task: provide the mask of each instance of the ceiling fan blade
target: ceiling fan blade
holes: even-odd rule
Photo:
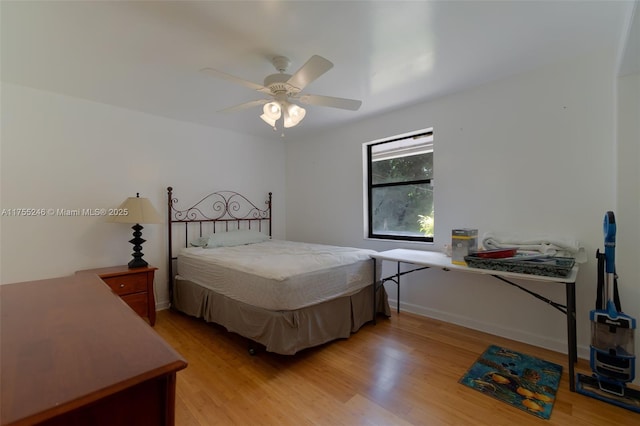
[[[234,106],[223,109],[217,112],[234,112],[239,111],[250,108],[256,106],[263,105],[270,101],[271,100],[264,99],[260,99],[262,100],[256,100],[247,102]]]
[[[241,85],[253,90],[268,94],[271,94],[271,91],[267,88],[261,85],[240,78],[212,68],[204,68],[200,71],[207,74],[219,78]]]
[[[317,55],[314,55],[297,71],[290,77],[287,83],[297,88],[301,91],[309,84],[333,67],[333,63],[326,59]]]
[[[306,95],[301,95],[299,98],[300,102],[307,104],[320,106],[337,108],[355,111],[359,109],[363,101],[357,100],[334,97],[315,95],[308,94]]]

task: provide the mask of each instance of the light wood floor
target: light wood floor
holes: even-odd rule
[[[290,356],[283,356],[261,351],[255,356],[248,355],[246,340],[217,326],[167,310],[158,313],[155,330],[188,360],[189,366],[178,373],[176,399],[176,425],[421,425],[596,425],[619,426],[640,424],[639,414],[569,391],[566,356],[561,354],[438,321],[403,312],[388,319],[380,317],[377,325],[368,324],[348,339],[340,340]],[[563,365],[563,376],[550,421],[546,421],[459,384],[458,381],[489,344],[496,344]],[[588,362],[581,360],[576,369],[588,374]]]

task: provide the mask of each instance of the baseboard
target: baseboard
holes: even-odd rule
[[[470,317],[466,317],[413,304],[406,302],[402,302],[401,307],[401,312],[404,311],[414,314],[450,323],[457,325],[525,343],[557,352],[567,354],[568,352],[567,341],[563,340],[551,339],[546,336],[528,333],[515,329],[503,327],[495,324],[482,322]],[[588,346],[584,346],[578,345],[577,349],[578,357],[583,359],[588,360],[590,356],[590,351]],[[397,309],[397,300],[389,299],[389,304],[393,309]]]
[[[170,305],[171,304],[167,301],[163,301],[165,302],[160,302],[156,303],[156,311],[164,310],[169,309]]]

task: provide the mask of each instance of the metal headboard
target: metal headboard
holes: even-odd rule
[[[184,226],[184,243],[181,247],[187,247],[190,239],[196,236],[202,237],[206,233],[226,232],[238,229],[255,229],[263,233],[268,225],[268,235],[272,237],[272,193],[269,191],[265,209],[261,209],[244,196],[234,191],[218,191],[210,193],[188,208],[182,209],[177,208],[178,199],[173,197],[173,187],[167,187],[168,239],[168,278],[169,300],[173,304],[173,293],[174,273],[173,261],[177,259],[173,254],[173,226]]]

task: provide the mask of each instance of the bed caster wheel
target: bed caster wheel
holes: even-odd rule
[[[248,350],[249,355],[254,356],[258,353],[257,352],[255,348],[251,347]]]

